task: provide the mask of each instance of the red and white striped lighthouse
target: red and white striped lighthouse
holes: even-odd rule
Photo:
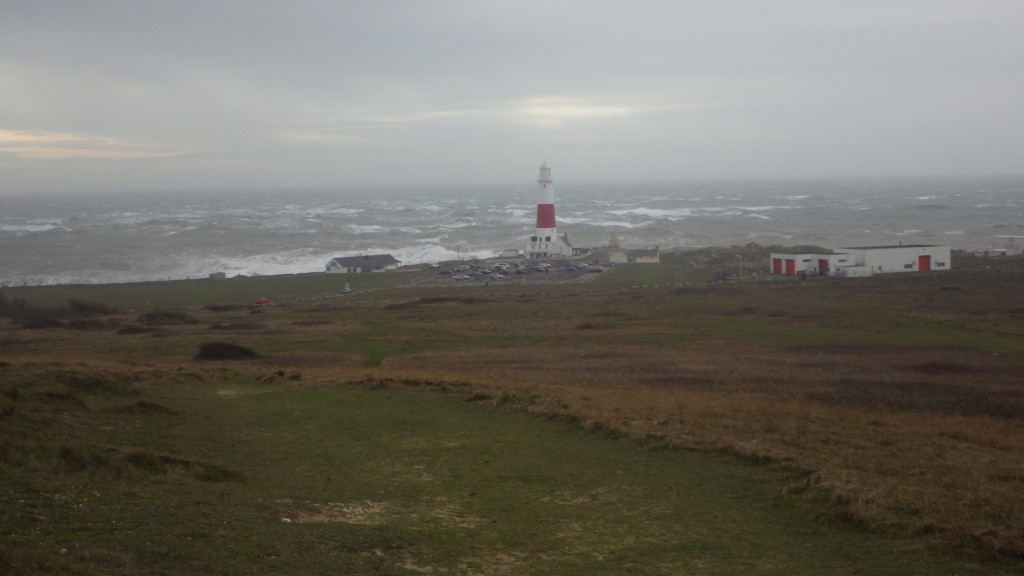
[[[539,241],[550,242],[557,238],[554,198],[553,183],[548,163],[544,162],[540,167],[538,182],[538,198],[536,224],[536,236]]]
[[[535,259],[554,257],[569,257],[573,252],[572,246],[569,242],[567,235],[557,236],[553,184],[548,164],[546,162],[541,165],[538,181],[538,197],[536,227],[535,234],[531,236],[525,252],[526,258]]]

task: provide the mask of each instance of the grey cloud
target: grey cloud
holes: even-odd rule
[[[254,182],[277,185],[385,184],[395,182],[499,181],[516,178],[542,158],[560,162],[560,172],[580,179],[862,175],[1020,171],[1017,158],[1024,157],[1024,80],[1017,70],[1024,59],[1024,5],[1014,1],[909,0],[901,2],[752,1],[708,2],[649,1],[461,2],[217,1],[213,2],[63,1],[3,3],[0,14],[0,192],[54,188],[249,186]],[[51,135],[30,152],[3,133],[20,132]]]

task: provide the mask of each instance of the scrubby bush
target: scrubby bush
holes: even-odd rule
[[[38,317],[29,319],[21,326],[26,329],[43,329],[60,328],[66,326],[63,321],[48,318]]]
[[[250,348],[236,344],[227,342],[212,342],[201,345],[199,350],[195,357],[196,360],[241,360],[259,358],[262,356]]]
[[[250,306],[242,304],[210,304],[203,306],[204,310],[215,312],[230,312],[244,310]]]
[[[94,318],[79,318],[70,320],[65,327],[69,329],[86,331],[93,330],[105,330],[117,327],[117,323],[112,321]]]
[[[185,324],[198,324],[199,320],[184,312],[171,310],[163,310],[144,313],[137,318],[141,322],[156,325]]]
[[[0,291],[0,316],[5,316],[10,317],[27,311],[31,308],[24,299],[15,298],[10,300]]]
[[[67,301],[70,308],[73,312],[80,314],[93,314],[100,315],[117,313],[115,309],[104,304],[77,299],[71,299]]]

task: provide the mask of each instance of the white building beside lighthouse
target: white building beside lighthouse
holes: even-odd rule
[[[572,255],[572,246],[568,240],[567,235],[558,236],[556,224],[553,182],[550,168],[546,162],[541,165],[538,180],[538,197],[535,233],[531,236],[524,253],[528,259],[539,259],[553,257],[567,257]]]

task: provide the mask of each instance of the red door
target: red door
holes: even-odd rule
[[[782,259],[774,258],[773,260],[772,258],[773,274],[776,275],[782,275]]]
[[[921,255],[918,259],[918,271],[931,271],[931,257],[928,255]]]
[[[821,276],[828,276],[829,272],[829,261],[826,259],[818,259],[818,271]]]
[[[786,271],[786,275],[791,276],[795,275],[795,259],[786,259],[785,263]]]

